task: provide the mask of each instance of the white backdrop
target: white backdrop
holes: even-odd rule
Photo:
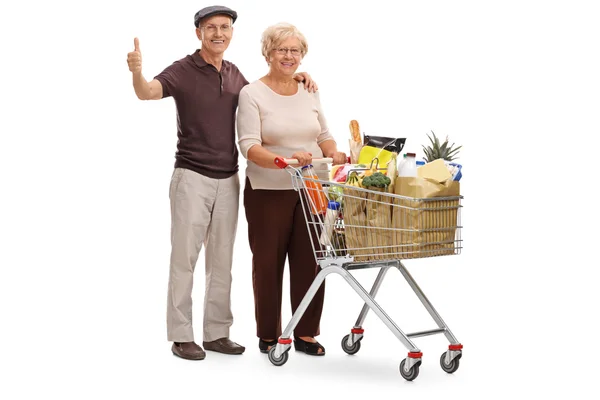
[[[168,192],[176,142],[175,109],[172,99],[144,103],[135,97],[125,59],[138,36],[147,80],[200,46],[194,34],[193,14],[208,3],[194,1],[6,2],[1,6],[2,76],[0,235],[0,398],[169,398],[210,395],[230,397],[256,394],[270,398],[351,395],[502,398],[517,395],[584,392],[597,374],[598,350],[592,332],[597,279],[592,277],[598,217],[594,210],[599,122],[598,14],[591,1],[394,1],[308,1],[299,2],[230,0],[225,4],[239,12],[232,43],[226,55],[253,82],[268,70],[260,52],[260,34],[269,25],[283,20],[295,24],[307,37],[310,49],[299,70],[308,71],[319,84],[324,110],[339,147],[348,152],[349,120],[357,119],[364,133],[407,138],[406,151],[420,152],[430,130],[461,145],[464,250],[462,255],[405,263],[465,348],[460,369],[453,375],[444,374],[437,361],[448,344],[443,336],[414,339],[424,353],[421,375],[412,383],[404,382],[397,369],[407,350],[373,314],[367,318],[361,352],[353,357],[345,355],[338,344],[357,318],[361,303],[340,277],[328,277],[320,340],[329,354],[316,360],[293,352],[286,366],[275,368],[257,350],[246,221],[241,207],[234,264],[232,339],[249,348],[240,358],[211,353],[202,362],[189,362],[172,357],[166,337],[165,317],[170,223]],[[390,271],[377,299],[406,333],[435,327],[399,274]],[[194,312],[197,341],[202,342],[203,257],[197,265]],[[375,271],[362,271],[356,276],[367,286],[375,276]],[[284,322],[290,319],[289,296],[284,296]],[[245,162],[240,156],[242,182]]]

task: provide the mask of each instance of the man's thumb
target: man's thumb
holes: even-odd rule
[[[136,51],[140,51],[139,43],[139,39],[137,37],[135,38],[134,39],[134,50]]]

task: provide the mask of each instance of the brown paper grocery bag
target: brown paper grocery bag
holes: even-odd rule
[[[368,251],[364,249],[367,243],[367,238],[365,234],[366,220],[366,192],[358,190],[352,186],[346,186],[343,190],[343,207],[342,211],[344,223],[345,241],[348,250],[348,254],[354,257],[354,261],[368,261],[364,255],[368,254]]]
[[[437,182],[429,179],[417,177],[398,177],[395,182],[395,194],[408,197],[395,200],[392,218],[392,224],[396,230],[393,238],[394,252],[401,258],[412,258],[454,254],[456,245],[455,238],[458,219],[458,213],[460,188],[459,182],[450,180],[443,182]],[[441,197],[455,197],[448,199],[437,199]]]
[[[444,182],[438,182],[426,178],[414,177],[398,177],[395,182],[395,194],[410,197],[417,199],[426,198],[443,197],[460,196],[460,186],[458,181],[449,180]]]
[[[392,244],[392,205],[391,196],[383,194],[387,192],[385,188],[369,187],[370,193],[367,194],[366,211],[365,210],[367,224],[366,233],[366,245],[369,249],[369,260],[384,260],[389,258],[390,247]],[[376,193],[381,192],[382,194]]]

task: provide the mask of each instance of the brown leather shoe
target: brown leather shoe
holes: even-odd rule
[[[194,342],[185,342],[181,343],[177,342],[174,342],[172,348],[173,354],[187,360],[203,360],[206,354],[202,348]]]
[[[203,347],[207,350],[228,354],[236,355],[241,354],[245,351],[245,347],[242,346],[232,341],[228,338],[221,338],[211,342],[203,342]]]

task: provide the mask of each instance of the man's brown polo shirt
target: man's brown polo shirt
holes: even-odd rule
[[[178,138],[175,167],[189,169],[211,178],[222,179],[230,177],[238,171],[238,153],[235,137],[235,117],[238,104],[239,91],[249,83],[234,64],[224,60],[220,72],[212,65],[205,62],[198,51],[175,62],[154,78],[161,83],[163,90],[163,98],[173,96],[177,111],[177,134]]]

